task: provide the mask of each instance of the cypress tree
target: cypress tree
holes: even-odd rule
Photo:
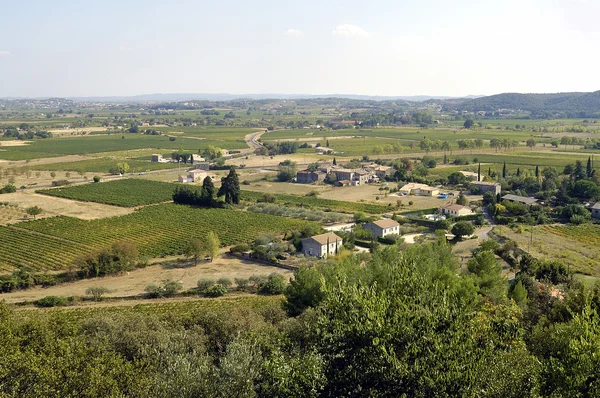
[[[334,156],[333,162],[333,166],[337,166],[337,162],[335,157]]]
[[[517,168],[516,176],[519,177],[521,173],[520,170],[520,168]]]
[[[535,177],[538,178],[539,178],[539,167],[540,166],[536,165],[535,172]]]
[[[586,169],[586,174],[588,178],[592,176],[592,166],[591,157],[588,157],[588,159]]]
[[[506,162],[504,162],[502,172],[502,178],[506,178]]]
[[[479,162],[478,169],[477,181],[481,181],[481,165]]]
[[[234,168],[232,168],[226,178],[221,178],[222,184],[218,192],[218,196],[225,196],[225,202],[228,204],[239,204],[240,197],[240,193],[239,178]]]

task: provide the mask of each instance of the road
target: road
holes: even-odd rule
[[[489,223],[491,225],[480,228],[477,232],[478,238],[481,240],[486,240],[489,238],[488,234],[489,234],[495,225],[495,223],[488,210],[485,206],[483,212],[484,216]]]
[[[245,140],[248,146],[253,150],[261,147],[263,145],[258,141],[265,132],[266,131],[257,131],[259,132],[252,133],[245,136]]]

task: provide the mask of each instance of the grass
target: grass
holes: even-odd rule
[[[241,200],[255,202],[263,199],[267,195],[271,195],[276,198],[276,203],[313,208],[328,211],[335,211],[351,213],[362,212],[373,214],[379,214],[391,211],[394,209],[388,206],[365,203],[340,201],[313,197],[302,196],[282,194],[269,194],[262,192],[246,191],[242,191]]]
[[[566,265],[575,273],[596,277],[600,277],[600,264],[598,260],[598,248],[600,244],[600,225],[592,224],[584,224],[582,225],[546,225],[534,227],[532,243],[530,246],[531,235],[529,229],[522,233],[518,233],[505,226],[498,226],[494,228],[494,232],[507,237],[517,242],[518,246],[525,250],[530,249],[532,255],[537,258],[560,261]]]
[[[49,189],[36,191],[36,193],[81,201],[101,203],[125,207],[133,207],[163,202],[171,200],[174,189],[177,184],[139,179],[124,179],[108,182],[87,184],[64,188]]]

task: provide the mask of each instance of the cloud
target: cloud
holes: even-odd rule
[[[356,25],[348,24],[343,24],[341,25],[337,25],[335,29],[332,33],[335,36],[347,37],[360,38],[364,38],[369,37],[373,35],[362,28]]]
[[[303,37],[304,35],[305,34],[301,31],[296,29],[289,28],[285,33],[286,36],[299,37]]]
[[[0,56],[7,56],[11,54],[9,53],[11,52],[7,51],[0,50]]]

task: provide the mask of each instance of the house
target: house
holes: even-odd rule
[[[345,180],[353,181],[352,180],[354,179],[355,171],[354,170],[346,169],[335,169],[334,172],[338,181]]]
[[[311,171],[305,170],[303,171],[298,171],[297,174],[296,178],[296,182],[301,183],[313,183],[325,181],[324,180],[326,176],[326,173],[319,171]]]
[[[381,238],[391,234],[399,234],[399,223],[392,219],[379,219],[381,220],[374,221],[370,223],[366,223],[363,225],[364,229],[370,230],[375,238]]]
[[[370,173],[366,171],[362,170],[356,170],[354,174],[354,178],[352,181],[352,185],[356,186],[361,185],[368,183],[370,175]]]
[[[324,234],[318,235],[308,238],[302,239],[302,252],[307,255],[315,256],[321,258],[325,258],[330,255],[335,255],[342,246],[344,241],[334,233],[330,232]]]
[[[417,191],[421,189],[421,188],[428,187],[426,184],[414,183],[408,183],[400,188],[399,187],[399,192],[404,194],[407,195],[413,195],[417,194]]]
[[[208,171],[210,167],[210,163],[205,161],[198,161],[194,160],[193,164],[194,166],[190,169],[189,170],[190,172],[194,170],[201,170]]]
[[[501,188],[500,184],[492,182],[486,182],[480,181],[478,182],[471,182],[470,185],[470,189],[472,193],[476,191],[480,194],[483,194],[487,192],[491,192],[496,195],[500,194],[501,190]]]
[[[591,214],[592,218],[599,219],[600,219],[600,202],[596,202],[590,209],[591,209]]]
[[[443,215],[455,217],[461,216],[468,215],[473,213],[471,209],[468,207],[457,204],[449,204],[442,206],[439,208],[439,212]]]
[[[385,179],[385,177],[391,176],[394,172],[393,168],[389,166],[380,166],[374,169],[375,173],[380,179]]]
[[[519,196],[517,195],[508,194],[503,196],[502,195],[502,199],[507,201],[512,202],[522,203],[526,205],[532,205],[537,203],[538,201],[537,199],[528,197]]]
[[[333,153],[335,151],[332,149],[327,147],[323,147],[321,146],[322,147],[317,147],[315,150],[316,153],[323,154]]]
[[[151,157],[151,162],[157,162],[161,163],[166,161],[163,157],[162,155],[158,154],[152,154]]]
[[[332,164],[328,162],[318,162],[317,165],[317,170],[321,172],[328,173],[330,172],[332,168]]]
[[[185,176],[181,175],[178,177],[178,181],[182,183],[187,183],[202,182],[208,175],[208,174],[205,170],[195,169],[191,169],[187,175]]]
[[[431,196],[436,196],[440,193],[438,188],[431,187],[425,184],[415,183],[408,183],[399,189],[399,192],[408,195]]]

